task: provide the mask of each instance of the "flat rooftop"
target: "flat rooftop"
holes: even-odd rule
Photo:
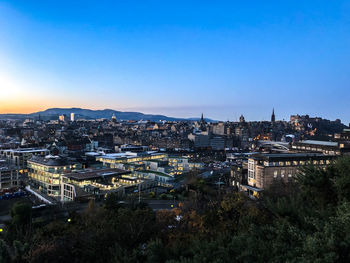
[[[30,162],[47,166],[57,166],[57,167],[61,166],[65,166],[69,164],[67,160],[58,156],[53,156],[49,155],[45,157],[39,156],[32,156],[32,158],[27,161]]]
[[[136,172],[140,173],[155,174],[160,176],[169,177],[173,178],[173,176],[169,174],[157,171],[147,170],[140,170],[142,171],[138,171]]]
[[[311,140],[303,140],[305,141],[300,141],[297,143],[302,144],[306,144],[318,146],[330,146],[337,147],[338,145],[338,143],[336,142],[323,141]]]
[[[279,160],[291,160],[302,159],[306,160],[314,158],[318,159],[321,158],[331,158],[335,156],[331,155],[327,155],[320,153],[265,153],[267,154],[262,153],[260,154],[256,154],[251,156],[251,158],[259,160],[272,160],[270,159]]]
[[[23,153],[27,153],[40,152],[49,151],[48,149],[42,148],[43,149],[35,148],[20,148],[18,149],[11,149],[3,150],[3,152],[8,152]]]
[[[164,153],[155,152],[151,151],[153,152],[131,152],[115,153],[111,153],[99,156],[95,156],[98,158],[109,159],[115,159],[130,158],[141,157],[150,156],[163,155]]]
[[[65,174],[64,176],[77,181],[90,180],[109,177],[112,177],[120,175],[130,174],[132,172],[116,168],[109,168],[107,169],[89,169],[81,170]]]

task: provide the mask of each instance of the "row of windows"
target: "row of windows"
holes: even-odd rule
[[[38,182],[44,183],[47,184],[58,185],[60,184],[60,180],[58,179],[54,179],[49,177],[43,176],[37,174],[31,173],[29,173],[28,176],[34,180]]]
[[[64,198],[69,200],[73,200],[73,192],[71,191],[64,190]]]
[[[310,164],[317,165],[327,165],[331,163],[331,160],[327,159],[328,160],[314,160],[302,161],[304,160],[296,161],[288,161],[282,162],[284,161],[274,162],[264,162],[264,166],[291,166],[308,165],[312,165]]]
[[[255,179],[255,174],[253,170],[248,170],[248,177],[254,179]]]
[[[284,178],[286,175],[286,173],[283,169],[280,174],[281,178]],[[274,178],[277,178],[278,174],[278,171],[274,171]],[[292,174],[290,173],[288,173],[288,177],[291,178],[292,176]]]
[[[28,163],[28,167],[34,170],[39,171],[44,171],[52,173],[61,173],[65,170],[69,169],[69,166],[59,167],[51,167],[40,165],[39,165],[32,163]]]

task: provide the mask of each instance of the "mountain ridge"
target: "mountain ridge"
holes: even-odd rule
[[[133,120],[137,121],[141,120],[160,121],[162,120],[167,121],[196,121],[201,119],[199,118],[181,118],[169,117],[164,115],[158,114],[147,114],[139,112],[126,111],[126,112],[110,109],[95,110],[73,107],[71,108],[49,108],[45,110],[31,113],[27,114],[0,114],[0,118],[13,118],[17,119],[30,118],[40,117],[44,119],[52,119],[64,114],[68,116],[72,113],[76,114],[76,119],[80,118],[91,119],[99,119],[103,118],[110,119],[114,114],[118,120]],[[205,117],[205,121],[212,122],[213,120],[206,118]]]

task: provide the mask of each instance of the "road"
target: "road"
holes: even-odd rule
[[[178,207],[179,201],[174,200],[176,201],[175,202],[172,200],[143,200],[143,202],[145,202],[155,211],[157,210],[172,209],[176,207]]]

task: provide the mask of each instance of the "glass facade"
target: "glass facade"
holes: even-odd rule
[[[69,171],[74,167],[70,165],[56,166],[49,166],[42,164],[30,161],[28,161],[28,176],[34,186],[39,189],[43,193],[55,197],[59,197],[61,193],[61,176],[65,171]]]

